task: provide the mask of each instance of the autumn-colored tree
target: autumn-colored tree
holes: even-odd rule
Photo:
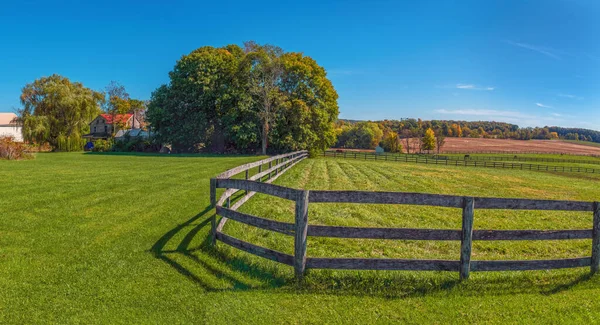
[[[399,138],[397,133],[392,131],[390,131],[384,136],[382,146],[385,151],[394,153],[398,152],[402,152],[402,145]]]
[[[428,128],[425,132],[424,136],[421,139],[421,144],[422,142],[421,149],[424,150],[428,150],[426,151],[434,150],[436,145],[435,140],[435,135],[434,131],[430,128]]]

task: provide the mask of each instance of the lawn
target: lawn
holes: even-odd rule
[[[215,250],[208,245],[209,219],[215,211],[209,208],[209,178],[227,169],[259,158],[218,156],[149,156],[44,153],[29,161],[0,161],[0,286],[0,323],[364,323],[400,321],[410,323],[515,323],[600,322],[600,276],[588,277],[588,268],[546,271],[472,273],[469,281],[459,283],[456,272],[352,271],[310,270],[302,284],[294,283],[292,268],[236,251],[219,242]],[[304,161],[277,180],[277,184],[309,189],[350,189],[408,191],[465,195],[583,200],[599,200],[598,180],[580,175],[538,172],[320,158]],[[308,220],[314,224],[460,229],[460,211],[455,209],[398,206],[331,204],[311,204]],[[458,259],[459,243],[309,238],[308,256],[438,258]],[[491,211],[476,210],[475,229],[581,229],[591,227],[591,213]],[[590,240],[533,242],[474,242],[474,259],[527,259],[589,256]],[[292,238],[257,230],[231,221],[224,228],[225,233],[271,248],[291,253]],[[258,194],[241,210],[269,218],[292,221],[293,204]]]

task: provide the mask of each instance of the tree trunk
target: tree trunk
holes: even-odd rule
[[[267,154],[266,150],[267,152],[268,133],[269,129],[268,122],[266,121],[263,122],[262,142],[262,155],[266,155]]]

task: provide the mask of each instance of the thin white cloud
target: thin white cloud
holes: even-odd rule
[[[494,87],[482,87],[471,84],[457,84],[456,87],[458,89],[477,90],[482,90],[491,91],[495,89]]]
[[[544,108],[554,108],[551,106],[545,105],[541,103],[536,103],[536,106]]]
[[[525,43],[521,43],[508,40],[507,39],[506,43],[518,47],[530,50],[558,60],[560,57],[555,53],[556,51],[552,49],[534,45]]]
[[[500,110],[478,109],[463,109],[451,110],[443,109],[439,109],[434,111],[441,114],[456,115],[467,115],[476,116],[499,117],[522,118],[529,118],[534,117],[529,115],[514,111]]]
[[[572,99],[582,100],[583,98],[584,97],[569,94],[559,93],[558,96],[561,97]]]
[[[557,117],[561,117],[562,115],[563,114],[555,113],[551,113],[551,115]]]

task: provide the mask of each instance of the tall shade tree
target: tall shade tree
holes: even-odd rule
[[[337,102],[338,96],[331,82],[327,77],[325,69],[319,66],[315,60],[300,53],[286,53],[281,56],[283,71],[280,88],[282,93],[282,100],[281,107],[277,114],[276,123],[271,141],[278,151],[285,151],[307,149],[324,150],[336,143],[335,123],[339,114],[339,110]]]
[[[103,94],[85,87],[80,83],[71,81],[67,78],[55,74],[51,76],[38,79],[24,87],[20,99],[23,107],[19,112],[19,119],[22,124],[24,140],[40,144],[48,142],[54,150],[69,151],[81,150],[83,146],[83,140],[82,135],[89,132],[89,122],[99,114],[100,106],[103,101]]]
[[[147,118],[160,141],[171,144],[176,151],[192,151],[202,148],[208,148],[216,152],[224,152],[230,133],[244,132],[253,126],[254,115],[247,119],[248,113],[246,109],[250,102],[243,91],[239,75],[240,64],[244,54],[241,48],[237,46],[229,46],[224,48],[202,47],[181,58],[169,74],[170,83],[159,87],[152,95],[151,101],[148,106]],[[243,123],[241,127],[236,122],[240,120],[250,121],[250,126]]]
[[[181,58],[170,73],[170,83],[160,87],[153,93],[146,116],[158,140],[171,145],[177,150],[209,150],[215,152],[229,150],[249,152],[259,148],[262,153],[303,149],[325,149],[335,142],[334,123],[338,117],[337,95],[323,68],[317,65],[311,58],[298,53],[285,53],[280,48],[248,42],[243,49],[235,44],[220,48],[202,47]]]
[[[248,89],[254,100],[254,105],[261,124],[261,153],[266,156],[269,137],[270,128],[282,100],[282,96],[280,87],[283,70],[281,59],[283,52],[281,48],[269,45],[259,45],[254,42],[245,42],[246,64],[248,68]]]

